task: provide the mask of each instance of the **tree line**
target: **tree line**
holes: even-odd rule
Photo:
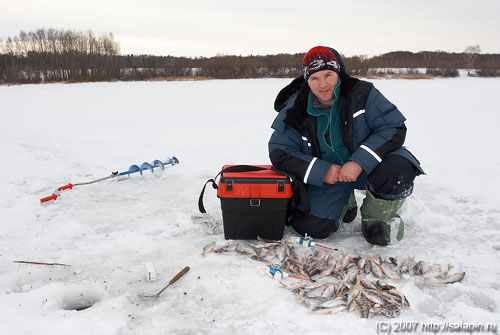
[[[214,57],[184,57],[141,55],[121,55],[119,43],[115,41],[112,33],[97,36],[91,31],[83,32],[49,29],[45,28],[27,32],[21,31],[18,36],[0,42],[0,83],[78,82],[89,81],[132,80],[148,80],[158,78],[213,78],[217,79],[238,78],[276,78],[295,77],[301,74],[301,64],[304,53],[268,55],[262,56],[255,55],[247,56],[218,55]],[[399,69],[406,73],[419,73],[423,68],[427,74],[435,76],[458,76],[458,69],[467,69],[469,75],[488,76],[500,76],[500,54],[481,54],[479,45],[469,47],[461,53],[423,51],[416,53],[405,51],[392,52],[372,57],[362,56],[342,57],[350,74],[361,76],[386,73]]]
[[[120,64],[119,45],[114,39],[112,33],[96,36],[92,31],[82,32],[77,32],[69,30],[39,29],[35,31],[25,32],[21,31],[19,35],[1,42],[0,67],[0,79],[9,82],[43,82],[76,81],[106,80],[117,76]]]

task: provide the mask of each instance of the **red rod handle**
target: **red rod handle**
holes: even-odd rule
[[[317,244],[315,244],[316,246],[330,250],[339,250],[335,248],[331,248],[323,245]]]
[[[69,184],[62,186],[58,188],[58,191],[60,191],[68,189],[72,189],[73,187],[73,186],[70,182]]]
[[[304,280],[311,282],[315,282],[317,281],[306,278],[292,275],[290,275],[289,273],[288,277],[299,279]]]
[[[57,194],[53,193],[52,195],[44,198],[40,199],[40,202],[43,203],[47,202],[51,200],[56,200],[58,196]]]

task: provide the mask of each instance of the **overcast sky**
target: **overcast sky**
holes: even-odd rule
[[[316,45],[332,46],[345,55],[378,55],[386,52],[404,50],[416,52],[426,50],[442,50],[452,52],[461,52],[469,45],[480,44],[482,53],[500,53],[500,0],[421,0],[417,1],[399,0],[299,0],[222,0],[218,1],[200,0],[0,0],[0,39],[17,36],[21,30],[28,31],[40,28],[68,29],[79,31],[91,30],[97,35],[112,32],[120,45],[122,53],[186,56],[213,56],[217,54],[246,55],[252,54],[257,55],[304,52]]]

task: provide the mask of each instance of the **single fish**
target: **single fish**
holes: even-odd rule
[[[425,263],[422,261],[414,262],[416,261],[410,261],[408,265],[410,275],[421,275],[424,273],[423,268],[422,268]]]
[[[400,291],[396,290],[390,290],[389,293],[394,296],[399,303],[402,308],[410,307],[410,305],[408,301],[404,295]]]
[[[371,257],[372,262],[374,262],[376,264],[381,265],[382,263],[382,259],[380,255],[379,254],[375,254],[375,255]]]
[[[373,303],[375,304],[384,305],[385,303],[384,299],[382,298],[378,292],[370,289],[365,289],[363,293],[365,296],[367,298]]]
[[[282,243],[278,246],[277,247],[278,251],[276,253],[278,256],[279,261],[282,262],[288,257],[287,252],[287,247],[286,243]]]
[[[382,264],[380,266],[383,272],[387,278],[392,279],[401,279],[401,277],[396,268],[393,264],[385,262],[382,262]]]
[[[320,303],[318,307],[321,308],[328,308],[328,309],[332,308],[336,308],[342,306],[344,306],[345,308],[346,303],[343,299],[337,298],[333,298],[335,299],[328,300],[321,303]]]
[[[211,242],[203,247],[203,250],[201,254],[204,257],[206,257],[206,254],[213,252],[215,250],[216,244],[215,242]]]
[[[428,270],[424,272],[422,276],[424,280],[433,279],[439,279],[443,280],[447,277],[445,272],[444,272],[440,266],[433,266],[426,269]]]
[[[465,272],[458,272],[448,276],[443,282],[445,284],[452,284],[458,282],[460,282],[465,276]]]
[[[330,276],[335,276],[334,271],[335,273],[335,268],[331,267],[326,269],[322,272],[321,271],[320,278],[324,278]]]
[[[378,289],[378,287],[373,283],[367,280],[362,277],[358,277],[360,278],[358,279],[360,283],[365,289],[377,291]]]
[[[385,275],[383,270],[382,269],[381,265],[377,264],[377,263],[372,261],[371,264],[371,271],[373,275],[377,278],[381,279],[385,278]]]
[[[357,304],[356,301],[362,293],[364,289],[361,284],[357,283],[349,290],[349,291],[347,295],[346,305],[348,311],[352,311],[355,310]]]
[[[321,297],[329,299],[335,296],[336,294],[337,289],[337,285],[333,283],[330,283],[325,289],[323,292]]]
[[[377,280],[375,284],[376,286],[382,290],[388,291],[386,290],[391,290],[395,289],[395,287],[391,285],[383,283],[379,280]]]
[[[300,294],[297,294],[297,299],[305,304],[313,311],[315,311],[317,308],[318,310],[318,303],[317,299],[313,299],[309,297],[304,296]]]
[[[380,314],[387,317],[394,318],[399,316],[400,314],[400,310],[397,306],[393,306],[389,305],[390,306],[372,306],[370,310],[370,312],[377,314]]]
[[[355,314],[359,316],[361,318],[368,318],[371,306],[371,302],[362,294],[360,294],[353,300],[354,302],[354,310]]]
[[[371,262],[365,258],[361,258],[358,262],[358,266],[363,273],[368,274],[371,272]]]
[[[347,254],[345,254],[342,260],[342,268],[344,271],[348,269],[346,268],[351,264],[352,260],[352,257]]]
[[[288,289],[292,291],[303,289],[308,285],[308,282],[304,281],[300,281],[290,282],[291,283],[280,281],[280,283],[283,287]]]
[[[332,308],[322,309],[320,309],[314,313],[321,314],[335,314],[346,310],[346,305],[344,304],[340,305],[339,305]]]
[[[307,297],[312,298],[318,298],[322,297],[323,293],[329,284],[330,283],[322,283],[324,284],[319,284],[314,287],[310,290],[306,292]]]

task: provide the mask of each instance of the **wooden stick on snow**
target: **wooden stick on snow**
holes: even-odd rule
[[[41,262],[23,261],[14,261],[14,263],[32,264],[40,265],[57,266],[62,266],[71,267],[71,265],[64,264],[58,263],[49,263]]]

